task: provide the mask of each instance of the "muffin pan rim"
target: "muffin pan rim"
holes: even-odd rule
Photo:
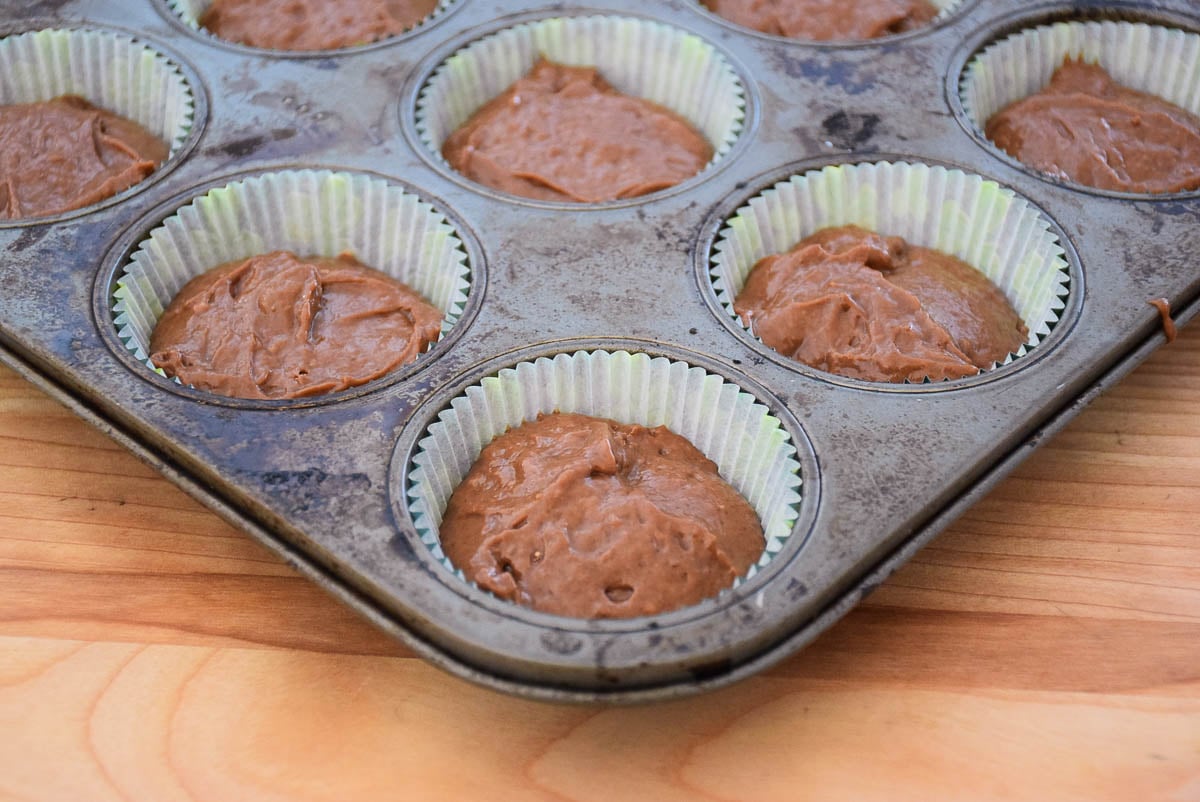
[[[481,196],[517,206],[558,211],[605,211],[643,205],[691,191],[724,170],[746,150],[757,133],[761,103],[756,82],[748,79],[749,70],[724,47],[702,33],[688,27],[637,11],[615,11],[593,6],[576,6],[526,10],[493,19],[465,30],[431,50],[414,68],[406,79],[401,91],[398,112],[404,138],[425,163],[442,177]],[[654,23],[695,36],[705,42],[728,66],[742,92],[742,115],[741,126],[727,152],[716,156],[697,173],[672,186],[639,196],[595,203],[541,200],[506,193],[472,180],[451,167],[424,139],[418,126],[418,110],[431,80],[451,57],[476,43],[520,25],[561,18],[598,16],[624,18]]]
[[[418,375],[462,337],[477,317],[487,286],[487,261],[483,246],[476,233],[456,211],[448,211],[445,201],[407,182],[389,175],[359,168],[288,162],[229,173],[186,188],[158,203],[127,225],[118,237],[111,242],[99,264],[93,284],[92,314],[104,342],[124,366],[146,382],[197,403],[249,410],[284,410],[325,406],[384,391],[397,383]],[[136,251],[165,220],[211,191],[237,181],[266,174],[301,170],[358,174],[381,180],[430,205],[434,213],[442,216],[458,238],[466,255],[465,262],[469,276],[467,298],[461,314],[450,330],[415,360],[369,382],[336,392],[291,399],[257,399],[237,398],[194,388],[154,372],[134,355],[117,334],[112,305],[117,284]]]
[[[1044,173],[1017,159],[995,145],[966,111],[962,96],[969,67],[986,49],[1024,31],[1045,27],[1060,22],[1108,21],[1142,23],[1157,27],[1180,30],[1200,37],[1200,9],[1193,15],[1172,9],[1158,7],[1148,8],[1122,0],[1112,0],[1082,7],[1059,2],[1052,2],[1014,11],[987,21],[969,33],[950,56],[945,86],[946,101],[959,127],[979,148],[1008,166],[1044,183],[1077,193],[1121,201],[1152,202],[1171,202],[1200,198],[1200,188],[1168,193],[1141,193],[1103,189]]]
[[[50,215],[11,219],[0,219],[0,230],[63,223],[106,210],[137,196],[162,180],[187,160],[203,136],[209,119],[209,107],[207,86],[194,66],[174,49],[161,43],[154,34],[90,20],[37,17],[27,20],[16,19],[0,22],[0,39],[23,34],[51,30],[94,32],[102,34],[116,34],[128,38],[134,44],[142,44],[159,56],[179,73],[191,97],[192,105],[192,119],[187,133],[175,151],[142,180],[111,196],[80,208]]]

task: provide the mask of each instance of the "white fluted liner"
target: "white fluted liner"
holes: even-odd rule
[[[199,20],[212,4],[214,0],[168,0],[168,5],[183,21],[189,28],[214,38],[219,38],[200,25]],[[408,29],[412,30],[421,26],[442,12],[457,0],[440,0],[434,11]],[[322,51],[277,51],[281,52],[318,52]]]
[[[682,362],[636,352],[580,351],[521,363],[484,379],[453,400],[419,441],[407,491],[414,522],[423,542],[448,569],[467,580],[442,553],[438,530],[450,495],[466,475],[485,445],[508,429],[536,419],[539,413],[578,413],[651,427],[661,425],[684,437],[717,464],[720,473],[754,508],[764,528],[766,548],[758,563],[742,579],[749,578],[781,551],[792,530],[800,502],[800,468],[791,439],[783,425],[752,395],[720,376]]]
[[[442,163],[441,148],[448,136],[464,124],[477,110],[531,70],[540,56],[570,66],[596,67],[603,78],[621,93],[646,99],[678,113],[704,135],[714,149],[713,164],[728,152],[742,130],[745,112],[744,89],[729,63],[714,47],[697,36],[664,24],[633,18],[607,15],[551,18],[517,25],[485,37],[462,48],[439,66],[420,93],[416,113],[417,128],[422,141]]]
[[[0,105],[41,102],[63,95],[77,95],[106,110],[137,122],[169,145],[171,155],[178,150],[191,129],[193,120],[193,94],[179,68],[156,50],[124,34],[99,30],[77,29],[46,29],[0,38]]]
[[[965,112],[982,134],[988,119],[1008,105],[1039,91],[1047,85],[1055,70],[1069,57],[1102,66],[1115,81],[1129,88],[1158,96],[1194,114],[1200,115],[1200,35],[1162,26],[1116,21],[1075,21],[1057,23],[1028,29],[991,44],[974,57],[965,70],[959,89]]]
[[[466,302],[471,279],[465,251],[449,222],[428,203],[379,178],[354,173],[319,170],[294,170],[269,173],[238,181],[207,192],[164,221],[138,247],[118,281],[113,308],[118,335],[139,360],[154,368],[148,357],[150,335],[167,305],[189,280],[221,264],[276,250],[289,250],[303,256],[333,257],[349,251],[362,263],[402,281],[445,312],[443,335],[456,323]]]
[[[717,237],[711,277],[718,300],[729,315],[738,320],[732,305],[755,264],[765,256],[789,251],[798,241],[823,228],[853,224],[889,236],[900,236],[910,243],[951,254],[982,272],[1002,290],[1030,331],[1028,342],[1001,364],[1024,355],[1049,334],[1066,302],[1069,275],[1063,249],[1043,215],[1024,199],[995,182],[957,170],[921,164],[879,162],[872,164],[837,165],[795,176],[754,197],[728,221]]]

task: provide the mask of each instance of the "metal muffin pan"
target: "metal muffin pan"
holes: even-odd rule
[[[1153,298],[1166,297],[1181,324],[1200,310],[1200,194],[1131,198],[1067,187],[1036,176],[977,140],[956,99],[959,76],[970,55],[998,36],[1052,19],[1113,15],[1200,30],[1188,1],[1030,5],[1019,0],[967,0],[928,30],[857,44],[802,43],[740,31],[689,0],[670,0],[650,9],[615,0],[593,0],[585,8],[512,0],[457,0],[412,32],[362,48],[298,55],[242,48],[189,29],[162,0],[7,3],[0,35],[52,27],[93,27],[130,33],[179,63],[195,94],[195,130],[170,169],[112,201],[67,216],[0,224],[4,293],[0,297],[0,357],[384,629],[450,672],[497,689],[555,701],[636,701],[671,698],[725,685],[779,661],[815,638],[1088,403],[1165,341]],[[426,427],[462,388],[504,368],[541,356],[595,349],[639,351],[699,365],[752,393],[782,421],[797,448],[804,486],[798,521],[784,552],[742,586],[692,607],[654,618],[608,621],[568,620],[515,607],[468,586],[441,565],[418,539],[404,493],[413,453]],[[470,300],[449,339],[413,365],[377,382],[326,398],[253,403],[215,397],[173,384],[134,360],[116,336],[110,309],[115,277],[149,230],[199,194],[241,176],[292,167],[370,172],[414,192],[446,216],[467,249],[471,272]],[[737,331],[719,307],[708,278],[712,245],[722,224],[751,197],[791,175],[826,165],[884,160],[946,165],[995,180],[1041,208],[1064,247],[1071,275],[1070,295],[1057,327],[1029,356],[971,380],[942,384],[879,386],[837,379],[788,362]],[[661,194],[591,207],[519,201],[477,187],[440,166],[417,137],[414,116],[418,93],[443,58],[479,36],[528,19],[579,13],[612,13],[658,20],[694,33],[719,48],[746,85],[746,126],[728,154],[700,176]]]

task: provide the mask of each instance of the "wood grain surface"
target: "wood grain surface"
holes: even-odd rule
[[[701,698],[634,708],[562,707],[511,699],[446,676],[369,627],[268,553],[6,369],[0,369],[0,800],[132,801],[213,800],[806,800],[833,801],[1040,800],[1200,801],[1200,326],[1195,326],[1104,397],[814,645],[765,674]]]

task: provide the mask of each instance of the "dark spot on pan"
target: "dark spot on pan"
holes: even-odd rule
[[[875,114],[855,114],[841,110],[823,119],[821,124],[824,137],[838,147],[849,150],[860,148],[867,144],[876,133],[881,118]]]
[[[1184,215],[1193,215],[1200,216],[1200,208],[1192,203],[1174,202],[1156,204],[1154,210],[1161,213],[1173,216]]]
[[[50,232],[51,228],[46,226],[36,226],[23,230],[21,233],[8,247],[9,250],[15,252],[21,252],[26,250],[39,242]]]
[[[389,541],[389,548],[405,562],[416,562],[416,555],[411,544],[407,538],[400,534],[394,534]]]
[[[328,479],[328,474],[318,469],[313,468],[302,471],[274,471],[264,472],[261,477],[264,485],[268,487],[304,487],[310,485],[320,485]]]
[[[583,641],[578,637],[562,631],[549,631],[543,633],[540,638],[542,646],[548,651],[562,655],[569,655],[577,652],[583,647]]]
[[[261,147],[268,140],[265,136],[257,135],[235,140],[215,148],[216,151],[234,158],[243,158],[249,156]]]
[[[857,95],[871,90],[874,86],[872,78],[859,78],[856,65],[825,58],[826,57],[799,58],[782,51],[777,51],[772,54],[774,66],[792,78],[805,80],[818,85],[839,88],[851,95]]]
[[[63,6],[68,5],[72,0],[27,0],[23,2],[16,2],[16,9],[6,8],[6,17],[8,11],[22,12],[18,16],[56,16],[60,14]]]
[[[269,471],[260,473],[258,478],[264,488],[292,510],[299,512],[314,510],[329,510],[333,512],[345,505],[362,504],[362,496],[369,491],[372,485],[370,478],[364,473],[340,474],[329,474],[317,468],[311,468],[301,471]]]
[[[253,154],[265,145],[271,142],[283,141],[296,137],[297,131],[291,128],[272,129],[268,134],[261,134],[244,137],[215,147],[210,150],[235,158],[244,158]]]
[[[756,605],[749,603],[742,603],[737,606],[733,612],[739,624],[744,627],[756,627],[763,617],[763,610]]]

